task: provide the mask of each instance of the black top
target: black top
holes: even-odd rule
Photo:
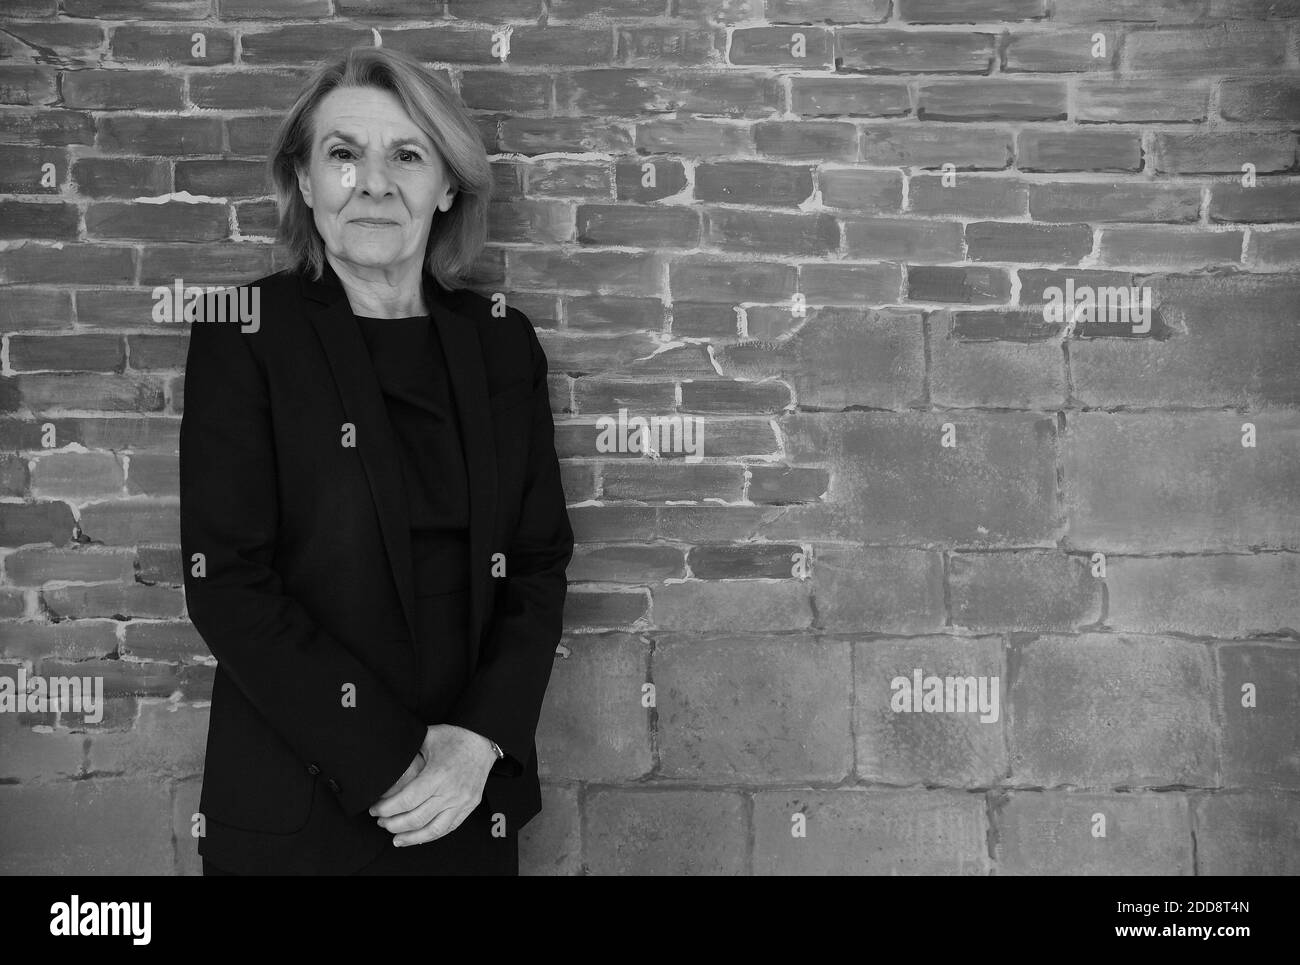
[[[402,474],[408,509],[416,597],[468,587],[469,494],[466,468],[446,364],[439,338],[429,315],[400,318],[355,317],[368,348],[402,460]]]

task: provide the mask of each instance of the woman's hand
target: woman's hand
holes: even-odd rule
[[[437,839],[457,828],[480,803],[484,784],[497,758],[488,739],[474,732],[452,725],[431,725],[419,753],[396,783],[369,810],[381,827],[395,835],[395,846],[414,845]]]

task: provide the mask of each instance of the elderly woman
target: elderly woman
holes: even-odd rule
[[[316,72],[282,124],[270,153],[282,236],[295,267],[259,280],[256,326],[196,320],[191,327],[180,445],[181,538],[189,616],[217,659],[198,830],[205,874],[517,874],[517,831],[541,809],[534,734],[559,635],[572,541],[554,445],[545,356],[526,315],[456,284],[482,250],[492,173],[474,125],[454,91],[415,60],[383,49],[358,48]]]

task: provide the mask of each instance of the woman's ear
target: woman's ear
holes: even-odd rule
[[[299,190],[304,202],[309,208],[313,207],[311,186],[310,179],[305,167],[301,165],[296,165],[295,170]]]

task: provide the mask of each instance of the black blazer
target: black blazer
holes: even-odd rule
[[[197,850],[216,864],[234,872],[349,873],[393,845],[367,809],[400,777],[421,746],[427,723],[454,723],[492,738],[504,749],[484,788],[485,803],[515,833],[541,809],[534,735],[558,640],[573,538],[561,485],[547,386],[547,361],[530,322],[517,308],[492,318],[490,300],[465,289],[447,293],[426,273],[425,294],[447,362],[470,486],[469,556],[471,676],[448,720],[424,722],[417,714],[415,626],[408,524],[398,452],[366,347],[339,279],[329,264],[321,282],[288,270],[258,280],[260,329],[245,333],[236,321],[191,322],[180,443],[181,539],[189,617],[217,659],[200,808],[207,826]],[[504,554],[505,576],[492,575],[495,554]],[[344,446],[346,423],[353,428],[355,445]]]

